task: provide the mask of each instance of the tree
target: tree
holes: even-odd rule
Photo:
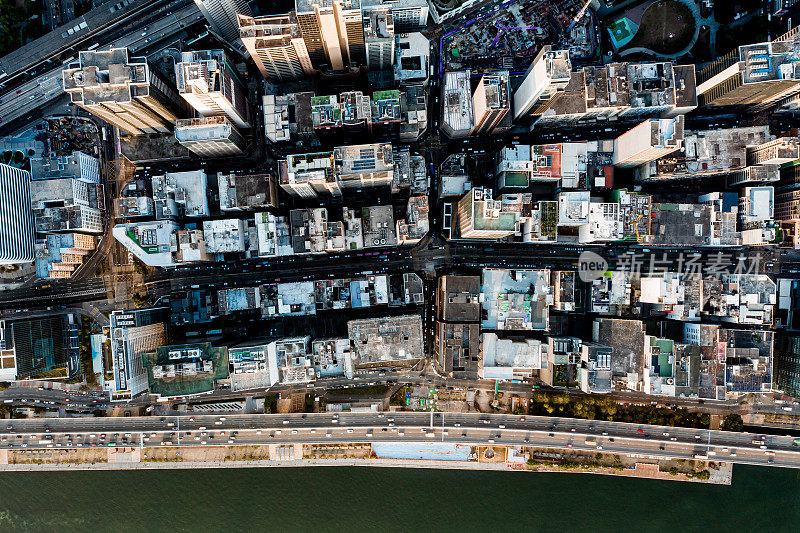
[[[733,413],[726,416],[721,426],[723,430],[730,431],[739,432],[743,431],[744,427],[742,416],[737,413]]]

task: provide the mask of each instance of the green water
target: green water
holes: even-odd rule
[[[0,473],[0,531],[206,531],[566,531],[670,531],[748,531],[769,532],[800,531],[800,471],[736,466],[731,487],[577,474],[534,474],[501,472],[359,468],[322,468],[71,472]]]

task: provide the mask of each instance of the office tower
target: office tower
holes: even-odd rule
[[[514,119],[518,120],[530,112],[540,113],[539,106],[544,107],[559,91],[564,89],[570,81],[572,70],[569,50],[554,50],[548,45],[543,47],[534,59],[519,87],[513,95],[514,113]]]
[[[34,217],[31,203],[30,190],[31,176],[29,172],[4,164],[0,164],[0,218],[3,222],[0,226],[0,264],[28,263],[34,261],[35,257],[34,246]]]
[[[366,64],[368,69],[373,70],[387,69],[392,67],[394,59],[394,22],[390,5],[377,4],[363,7],[363,39],[366,50]]]
[[[248,128],[248,105],[246,97],[247,90],[222,50],[182,52],[182,61],[175,65],[176,82],[179,94],[203,117],[224,115],[240,128]]]
[[[296,16],[312,63],[315,68],[319,68],[323,66],[329,66],[331,70],[338,71],[344,70],[346,59],[343,54],[339,33],[339,26],[334,9],[337,0],[296,0]]]
[[[109,317],[110,327],[111,354],[112,358],[114,380],[111,395],[113,401],[130,399],[148,390],[148,375],[143,363],[143,354],[152,352],[167,342],[166,330],[163,322],[159,321],[162,309],[144,309],[128,311],[113,311]]]
[[[343,71],[353,63],[363,62],[363,50],[364,42],[361,4],[360,0],[296,0],[296,16],[312,62],[316,69],[326,65],[333,71]]]
[[[775,389],[794,397],[800,397],[800,335],[795,331],[789,332],[779,331],[777,335],[774,361],[775,371]]]
[[[290,79],[297,79],[314,72],[310,55],[294,13],[284,15],[254,18],[249,16],[239,15],[238,22],[242,41],[264,77],[280,81]]]
[[[734,106],[756,112],[778,104],[800,93],[800,34],[797,27],[774,41],[741,46],[736,50],[720,58],[699,72],[697,76],[697,89],[700,105],[712,107]]]
[[[212,30],[220,36],[226,39],[231,43],[236,42],[239,37],[239,31],[237,21],[237,15],[251,16],[252,14],[249,5],[246,0],[195,0],[195,2],[201,12],[208,22]]]
[[[116,48],[107,50],[80,51],[78,62],[72,63],[62,71],[63,87],[70,96],[72,102],[90,113],[132,135],[169,132],[175,121],[188,113],[188,106],[167,81],[141,57],[128,57],[128,48]]]
[[[474,117],[475,124],[470,135],[482,133],[490,134],[499,126],[510,110],[510,98],[509,73],[506,71],[482,76],[472,96]]]
[[[427,21],[429,13],[429,7],[426,0],[386,0],[391,7],[394,20],[395,30],[397,34],[423,29],[427,26]]]
[[[646,120],[615,139],[614,143],[613,164],[619,167],[635,167],[655,160],[664,157],[681,149],[683,142],[683,115],[670,119],[654,119]]]
[[[194,153],[203,157],[220,157],[238,155],[242,154],[246,146],[245,138],[232,122],[225,116],[213,116],[194,119],[182,119],[177,122],[175,130],[175,137],[180,143]]]
[[[339,38],[343,40],[343,48],[346,52],[349,59],[350,66],[355,67],[359,67],[367,64],[366,48],[365,43],[365,30],[364,26],[362,8],[368,1],[376,2],[379,0],[351,0],[348,7],[345,2],[339,3],[337,8],[341,18],[340,27],[343,28],[343,35]]]

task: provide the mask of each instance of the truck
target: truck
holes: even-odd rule
[[[588,446],[597,446],[597,442],[595,438],[591,437],[587,437],[585,440],[584,444]]]

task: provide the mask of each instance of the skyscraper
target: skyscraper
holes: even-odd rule
[[[249,16],[239,15],[238,21],[241,38],[246,48],[264,77],[277,80],[296,79],[308,74],[312,74],[314,70],[307,46],[294,13],[290,14],[255,18]]]
[[[507,71],[501,71],[494,74],[487,74],[482,76],[472,96],[475,125],[470,135],[482,133],[490,134],[499,126],[510,110],[510,95],[509,76]]]
[[[143,364],[142,355],[153,351],[167,342],[165,324],[159,320],[163,309],[142,309],[127,311],[113,311],[109,317],[111,333],[110,337],[114,379],[111,395],[112,401],[128,400],[148,390],[148,376]]]
[[[334,12],[335,6],[339,6],[337,0],[296,0],[296,16],[312,63],[315,68],[328,66],[335,71],[342,71],[349,61],[347,51],[343,51],[339,33],[344,29],[339,27],[338,12]]]
[[[237,20],[237,15],[251,16],[252,14],[249,5],[246,0],[194,0],[201,12],[207,20],[213,31],[226,39],[230,42],[235,42],[239,37],[239,30]]]
[[[221,49],[210,51],[182,52],[182,62],[175,64],[176,82],[180,95],[203,117],[218,116],[224,115],[240,128],[248,128],[248,106],[246,98],[246,89]]]
[[[129,57],[127,47],[105,50],[82,51],[79,55],[79,61],[71,64],[62,71],[63,86],[73,103],[105,121],[133,135],[148,133],[169,132],[175,121],[188,113],[188,106],[169,83],[141,57]]]
[[[0,264],[28,263],[34,261],[34,220],[30,195],[30,189],[31,177],[29,172],[0,163],[0,218],[3,222],[0,226]]]
[[[334,71],[343,71],[352,64],[364,64],[364,41],[362,15],[362,0],[296,0],[296,15],[314,68],[328,67]]]
[[[800,47],[800,27],[798,27],[773,41],[741,46],[736,50],[718,59],[697,73],[697,91],[700,105],[714,107],[734,106],[755,112],[780,103],[800,94]]]
[[[366,51],[366,64],[368,69],[384,69],[391,68],[394,60],[394,21],[391,7],[387,4],[376,4],[363,6],[363,40]]]

